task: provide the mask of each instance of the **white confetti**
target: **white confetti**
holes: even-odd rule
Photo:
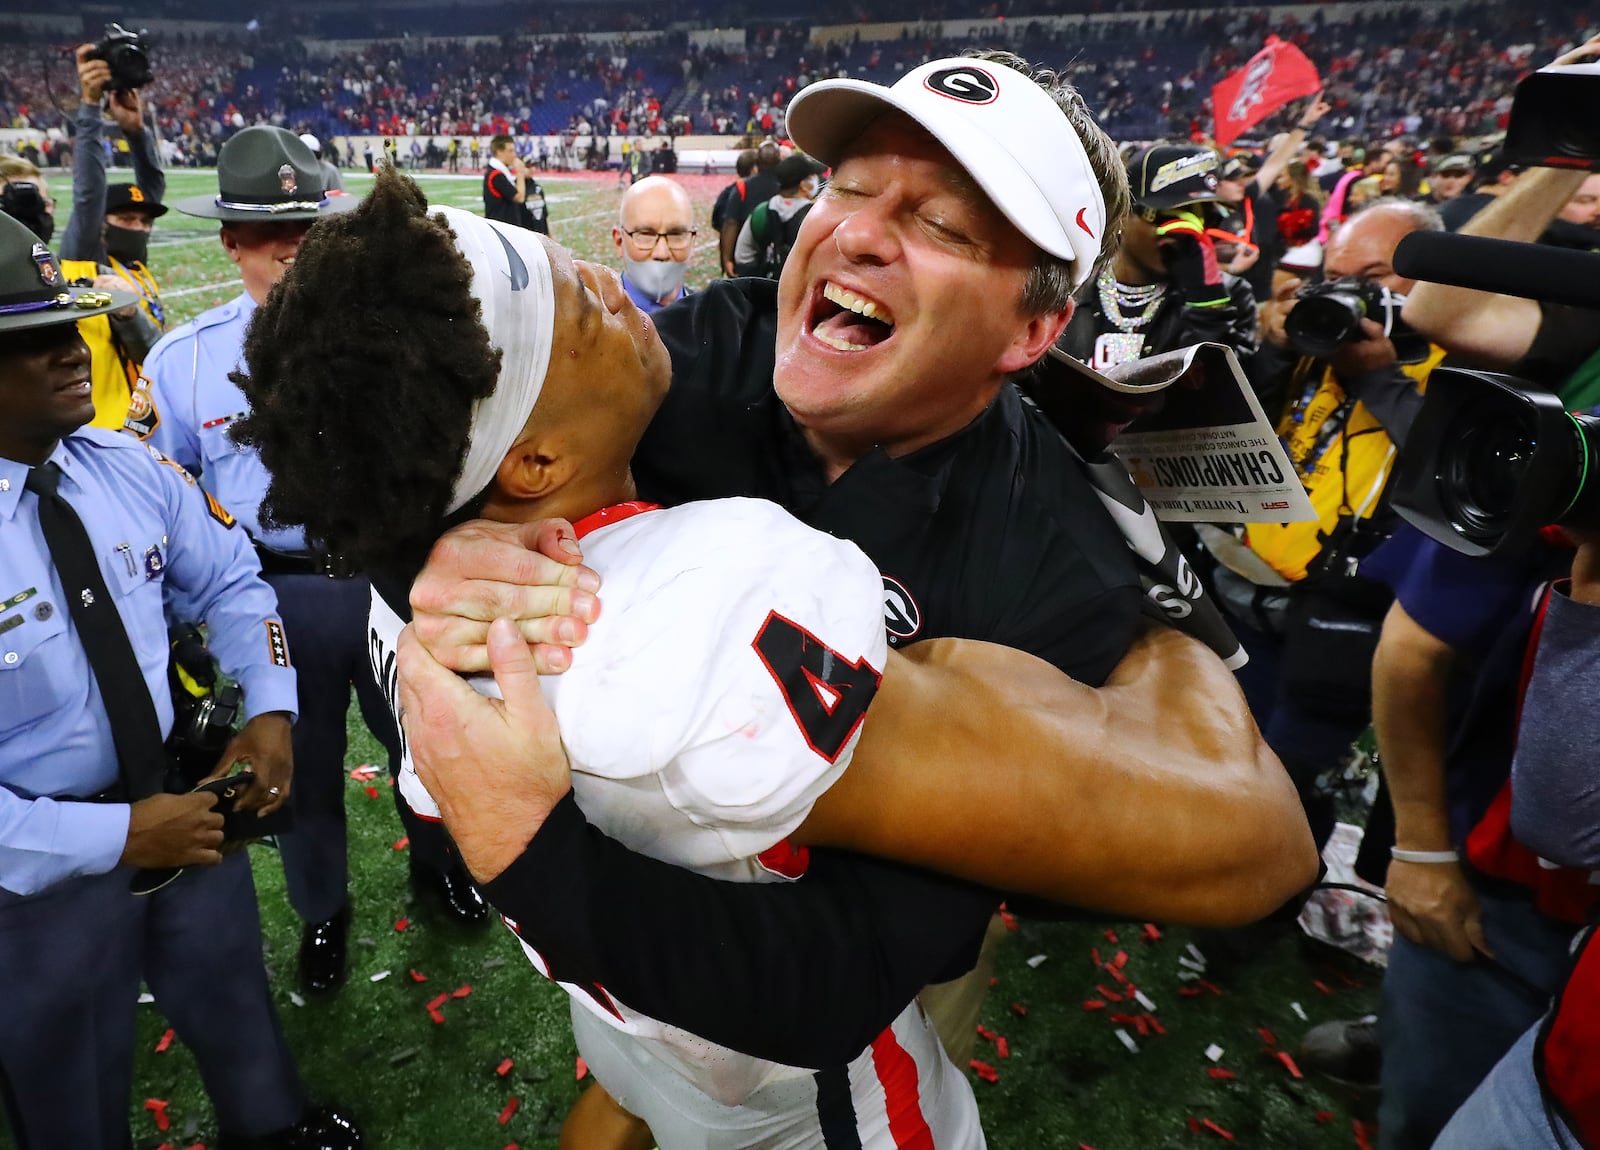
[[[1192,942],[1186,945],[1186,950],[1188,954],[1199,966],[1202,970],[1206,965],[1206,960],[1203,954]]]
[[[1157,1008],[1153,1002],[1146,996],[1142,990],[1136,990],[1134,996],[1136,1001],[1146,1010],[1152,1013],[1156,1012]]]
[[[1206,968],[1204,963],[1198,963],[1192,960],[1187,955],[1180,955],[1178,958],[1179,965],[1189,970],[1199,973],[1204,973]]]
[[[137,1000],[138,1004],[150,1004],[155,1002],[154,996],[150,992],[146,991],[140,993]]]
[[[1031,968],[1037,969],[1041,965],[1047,960],[1048,956],[1044,954],[1039,954],[1030,957],[1026,960],[1026,964]]]
[[[293,991],[289,991],[289,998],[292,1004],[297,1007],[305,1007],[306,1001],[301,995]]]
[[[1198,973],[1190,970],[1179,970],[1178,975],[1179,981],[1192,981],[1197,980],[1202,976]]]
[[[1135,1040],[1123,1028],[1118,1028],[1115,1032],[1116,1036],[1131,1053],[1139,1053],[1139,1048]]]
[[[1290,1002],[1291,1008],[1301,1021],[1308,1021],[1307,1015],[1299,1002]]]
[[[386,978],[391,974],[391,970],[382,970],[371,975],[369,980],[374,983],[382,980]]]
[[[1204,1052],[1206,1058],[1213,1062],[1217,1062],[1225,1051],[1218,1045],[1214,1043],[1208,1046]]]

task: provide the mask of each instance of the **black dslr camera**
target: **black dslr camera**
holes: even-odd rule
[[[1367,318],[1376,322],[1395,346],[1399,362],[1407,364],[1420,363],[1428,357],[1429,342],[1405,324],[1401,317],[1401,310],[1406,298],[1381,285],[1354,276],[1332,281],[1306,285],[1296,293],[1297,304],[1284,320],[1284,332],[1291,347],[1302,355],[1326,358],[1344,345],[1362,339],[1362,321]]]
[[[179,777],[173,781],[175,790],[181,793],[212,772],[235,733],[243,713],[242,692],[238,684],[222,680],[198,628],[188,624],[173,624],[169,629],[170,656],[168,669],[169,687],[174,709],[174,723],[165,747]]]
[[[106,60],[111,72],[111,80],[105,87],[105,91],[134,90],[153,82],[153,74],[147,49],[148,32],[132,32],[113,22],[106,26],[104,38],[89,52],[88,59]]]
[[[1468,555],[1487,555],[1526,538],[1547,524],[1600,528],[1600,418],[1566,411],[1559,397],[1508,376],[1485,371],[1441,368],[1430,374],[1425,402],[1411,429],[1396,471],[1394,505],[1401,516],[1426,534]]]

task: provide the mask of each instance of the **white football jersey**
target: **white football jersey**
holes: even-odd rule
[[[576,800],[592,824],[634,850],[720,879],[780,881],[759,857],[784,842],[847,765],[887,657],[882,582],[875,565],[853,544],[809,528],[771,502],[727,498],[619,516],[583,537],[584,562],[601,575],[603,612],[565,674],[540,678],[570,754]],[[652,1053],[723,1104],[735,1105],[763,1083],[809,1072],[749,1058],[643,1015],[593,988],[563,984],[575,1002],[611,1026],[650,1044]],[[371,618],[371,653],[382,683],[403,622],[374,591]],[[404,797],[418,814],[437,819],[438,809],[415,773],[406,747],[400,781]],[[473,683],[488,695],[497,693],[492,677],[477,676]],[[548,976],[542,956],[524,944],[531,960]]]

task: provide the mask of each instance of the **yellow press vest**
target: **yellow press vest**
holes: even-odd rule
[[[1281,524],[1249,524],[1245,534],[1250,549],[1290,582],[1302,579],[1323,546],[1323,536],[1336,528],[1342,509],[1360,519],[1370,518],[1379,507],[1396,458],[1396,447],[1375,417],[1360,400],[1351,403],[1329,367],[1324,369],[1321,382],[1307,393],[1278,428],[1288,454],[1302,480],[1317,517],[1316,521]],[[1402,370],[1424,392],[1427,378],[1446,354],[1442,348],[1431,347],[1428,358],[1419,364],[1402,366]]]
[[[90,425],[114,430],[123,430],[138,393],[141,364],[126,357],[113,337],[109,316],[102,314],[77,321],[78,331],[91,352],[91,389],[96,414]],[[61,260],[60,264],[63,274],[69,281],[94,279],[99,272],[95,261]],[[149,299],[144,298],[141,304],[150,312]],[[149,287],[154,292],[154,281],[150,278]],[[137,285],[142,296],[144,284]]]

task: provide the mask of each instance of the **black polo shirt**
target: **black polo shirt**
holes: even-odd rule
[[[872,452],[830,484],[771,386],[775,354],[776,284],[760,280],[715,281],[706,291],[655,313],[674,365],[673,389],[636,453],[634,468],[641,498],[668,504],[706,498],[752,495],[777,501],[806,523],[857,543],[885,574],[886,626],[894,644],[940,635],[984,639],[1028,650],[1088,684],[1099,685],[1128,647],[1137,627],[1142,593],[1132,555],[1074,458],[1042,417],[1008,385],[975,422],[947,440],[897,460]],[[631,854],[588,826],[569,794],[520,857],[485,892],[565,981],[597,982],[634,1008],[741,1051],[793,1065],[826,1066],[854,1058],[925,985],[968,970],[998,894],[947,877],[845,853],[816,850],[804,880],[787,884],[726,884]]]

